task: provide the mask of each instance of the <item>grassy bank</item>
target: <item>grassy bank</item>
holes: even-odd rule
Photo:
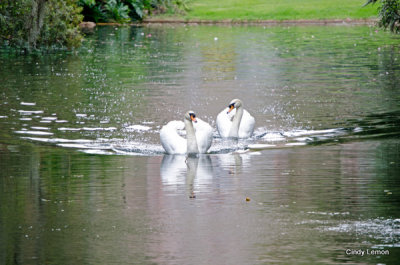
[[[269,0],[191,0],[189,3],[190,10],[184,15],[163,15],[152,18],[165,19],[202,20],[234,20],[238,21],[245,20],[312,20],[335,19],[365,19],[377,17],[377,6],[371,5],[363,7],[366,0]]]

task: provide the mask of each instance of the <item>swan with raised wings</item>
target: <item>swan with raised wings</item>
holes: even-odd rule
[[[238,99],[235,99],[230,102],[228,107],[218,114],[216,122],[218,131],[221,137],[226,138],[230,137],[235,138],[248,138],[252,136],[254,129],[255,121],[254,117],[249,114],[249,112],[244,109],[242,101]]]
[[[196,114],[192,111],[188,111],[184,117],[184,122],[175,120],[168,123],[160,129],[160,137],[161,143],[163,147],[168,154],[193,154],[206,153],[211,146],[213,136],[212,133],[213,129],[208,123],[198,118],[196,118]],[[183,137],[177,132],[185,129],[186,133],[186,138]]]

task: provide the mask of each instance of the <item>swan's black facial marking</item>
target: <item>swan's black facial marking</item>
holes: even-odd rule
[[[191,120],[195,122],[197,122],[195,113],[189,113],[190,117]]]
[[[229,114],[229,112],[231,112],[235,107],[235,103],[233,103],[228,106],[228,110],[227,114]]]

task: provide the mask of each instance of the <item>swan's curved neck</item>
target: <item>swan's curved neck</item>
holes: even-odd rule
[[[198,154],[199,152],[197,141],[194,128],[192,122],[188,120],[185,119],[184,122],[185,122],[185,126],[187,141],[187,154]]]
[[[229,134],[230,137],[236,137],[237,139],[238,135],[239,129],[243,114],[243,109],[244,108],[240,107],[236,109],[236,112],[232,122],[232,125]]]

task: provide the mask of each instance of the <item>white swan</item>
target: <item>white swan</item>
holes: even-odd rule
[[[241,100],[237,99],[233,99],[230,103],[228,107],[218,114],[216,122],[218,131],[221,137],[225,138],[229,137],[238,138],[248,138],[252,136],[254,130],[255,120],[243,107]]]
[[[195,113],[192,111],[188,111],[184,117],[184,122],[180,121],[171,121],[160,129],[160,137],[161,143],[163,147],[168,154],[191,154],[206,153],[211,146],[213,136],[212,133],[213,129],[209,124],[196,117]],[[186,139],[179,135],[178,131],[185,129],[186,131]]]

